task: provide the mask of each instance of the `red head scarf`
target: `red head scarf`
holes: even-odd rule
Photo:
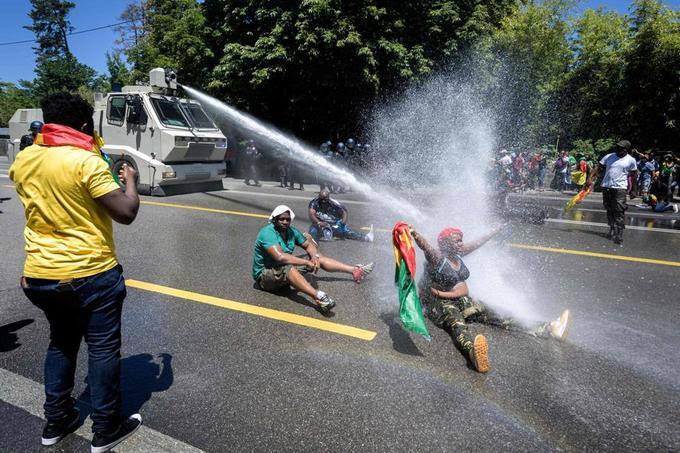
[[[438,239],[438,243],[440,243],[445,240],[451,236],[455,234],[461,235],[461,239],[463,236],[463,232],[460,228],[454,227],[447,227],[440,232],[437,239]]]

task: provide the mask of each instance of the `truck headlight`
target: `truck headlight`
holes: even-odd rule
[[[176,178],[176,172],[162,172],[162,179],[171,179]]]
[[[220,139],[215,142],[215,147],[218,148],[225,148],[227,147],[227,143],[226,139]]]
[[[175,136],[175,146],[181,146],[185,147],[189,145],[189,142],[191,138],[192,137]]]

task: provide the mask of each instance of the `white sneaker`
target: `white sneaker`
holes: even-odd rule
[[[570,313],[568,309],[563,311],[559,318],[556,320],[551,322],[549,327],[550,335],[554,338],[558,340],[564,341],[566,339],[570,322]]]
[[[373,242],[374,240],[374,229],[373,224],[371,224],[369,230],[370,231],[366,234],[365,239],[368,242]],[[677,205],[676,207],[676,213],[677,211]]]
[[[679,210],[678,204],[673,204],[673,212],[678,214]]]

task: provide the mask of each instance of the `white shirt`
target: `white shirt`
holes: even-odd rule
[[[633,171],[637,171],[637,164],[635,159],[631,156],[627,154],[623,157],[618,157],[616,153],[610,153],[603,157],[599,163],[607,168],[601,184],[602,187],[618,189],[628,189],[628,174]]]
[[[505,155],[499,159],[499,163],[503,166],[508,166],[512,164],[512,160],[510,156],[509,155]]]

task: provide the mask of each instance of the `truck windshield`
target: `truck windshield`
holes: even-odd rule
[[[199,129],[218,129],[211,120],[205,113],[202,108],[199,104],[183,101],[182,105],[187,113],[189,118],[192,122],[194,126]]]
[[[182,127],[189,128],[189,125],[184,115],[180,109],[178,103],[166,99],[151,97],[152,104],[158,115],[162,123],[168,126]]]

